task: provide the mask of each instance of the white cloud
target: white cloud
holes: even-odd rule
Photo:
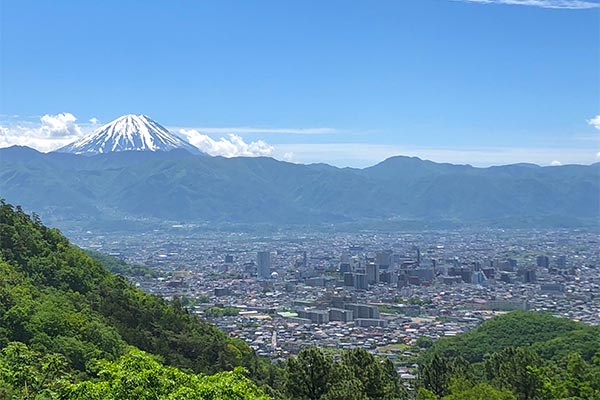
[[[600,8],[600,3],[594,1],[578,0],[453,0],[456,1],[486,4],[498,4],[513,5],[532,6],[544,8],[559,9],[587,9]]]
[[[597,129],[600,130],[600,115],[598,115],[592,118],[587,121],[589,125],[591,125]]]
[[[42,125],[39,132],[49,137],[82,136],[81,128],[74,122],[78,119],[73,114],[69,113],[60,113],[56,115],[51,115],[47,114],[42,116],[40,119]]]
[[[247,143],[239,136],[235,134],[229,134],[228,138],[222,137],[216,140],[207,135],[202,133],[195,129],[180,129],[179,132],[186,137],[191,144],[210,155],[217,156],[231,157],[244,156],[271,156],[275,148],[263,141],[259,140]]]
[[[292,152],[285,152],[282,157],[284,161],[292,162],[294,159],[294,153]]]
[[[0,129],[0,147],[6,147],[14,145],[27,146],[45,152],[54,150],[71,142],[74,141],[84,135],[81,126],[76,123],[77,119],[73,114],[65,112],[54,115],[46,114],[40,118],[39,123],[35,123],[28,121],[10,122]]]
[[[561,162],[557,160],[553,160],[550,164],[552,166],[561,166],[562,164]]]
[[[600,160],[600,153],[599,151],[596,155],[596,158]]]
[[[100,124],[99,123],[100,121],[96,118],[94,117],[90,119],[89,118],[89,122],[94,125]]]

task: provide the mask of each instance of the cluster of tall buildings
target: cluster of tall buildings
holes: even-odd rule
[[[340,258],[337,277],[321,275],[302,277],[308,286],[341,286],[358,290],[369,290],[370,286],[382,283],[400,288],[412,285],[421,286],[426,286],[438,283],[449,285],[463,283],[485,286],[492,282],[499,281],[507,283],[512,283],[518,281],[524,283],[537,283],[537,269],[552,266],[563,269],[566,265],[566,257],[560,256],[552,260],[547,256],[543,255],[537,256],[535,265],[519,266],[517,260],[511,258],[503,259],[494,259],[484,262],[461,263],[456,259],[422,259],[420,249],[414,245],[411,256],[399,255],[391,251],[379,251],[373,256],[342,254]],[[258,251],[256,258],[256,271],[258,279],[265,280],[279,277],[278,272],[273,269],[271,253],[267,251]],[[298,268],[305,271],[308,265],[305,251],[302,260],[297,260]],[[360,253],[360,249],[355,249],[356,253]]]

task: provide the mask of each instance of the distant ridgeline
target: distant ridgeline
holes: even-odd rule
[[[250,228],[265,224],[358,226],[379,229],[470,226],[501,227],[547,227],[600,226],[600,164],[542,167],[528,163],[486,168],[438,163],[407,157],[394,157],[365,169],[338,168],[323,164],[292,164],[268,158],[224,158],[193,154],[181,148],[169,151],[126,151],[87,155],[54,152],[45,154],[26,147],[0,148],[0,194],[8,201],[38,213],[54,226],[90,229],[115,229],[138,228],[167,221],[205,223],[209,226],[246,223]]]
[[[344,351],[334,358],[329,351],[313,347],[302,349],[298,355],[278,364],[257,357],[243,341],[229,338],[215,327],[191,315],[176,301],[172,304],[136,289],[120,276],[111,273],[82,250],[72,245],[57,230],[44,227],[37,216],[30,217],[20,209],[0,201],[0,399],[254,399],[381,400],[436,399],[451,400],[600,399],[600,328],[533,312],[516,312],[491,319],[470,332],[434,342],[423,340],[417,343],[429,348],[422,353],[417,381],[408,385],[400,379],[391,360],[375,358],[363,348]]]

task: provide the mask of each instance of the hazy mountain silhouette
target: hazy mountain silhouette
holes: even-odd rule
[[[362,169],[338,168],[323,164],[302,165],[283,162],[268,158],[231,158],[196,156],[184,150],[153,152],[117,152],[88,156],[60,153],[41,153],[29,148],[14,146],[0,150],[0,195],[8,201],[39,213],[42,217],[64,221],[148,218],[174,221],[292,224],[308,224],[368,221],[450,221],[461,224],[484,223],[521,226],[529,220],[548,226],[598,224],[600,212],[600,164],[542,167],[530,164],[519,164],[478,169],[468,165],[441,164],[412,157],[392,157],[374,166]]]

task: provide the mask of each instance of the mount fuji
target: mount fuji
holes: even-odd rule
[[[131,151],[168,151],[176,149],[182,149],[194,154],[205,154],[196,147],[172,134],[164,127],[147,116],[142,115],[129,114],[120,117],[100,127],[92,133],[55,151],[59,152],[90,155],[112,152]]]

